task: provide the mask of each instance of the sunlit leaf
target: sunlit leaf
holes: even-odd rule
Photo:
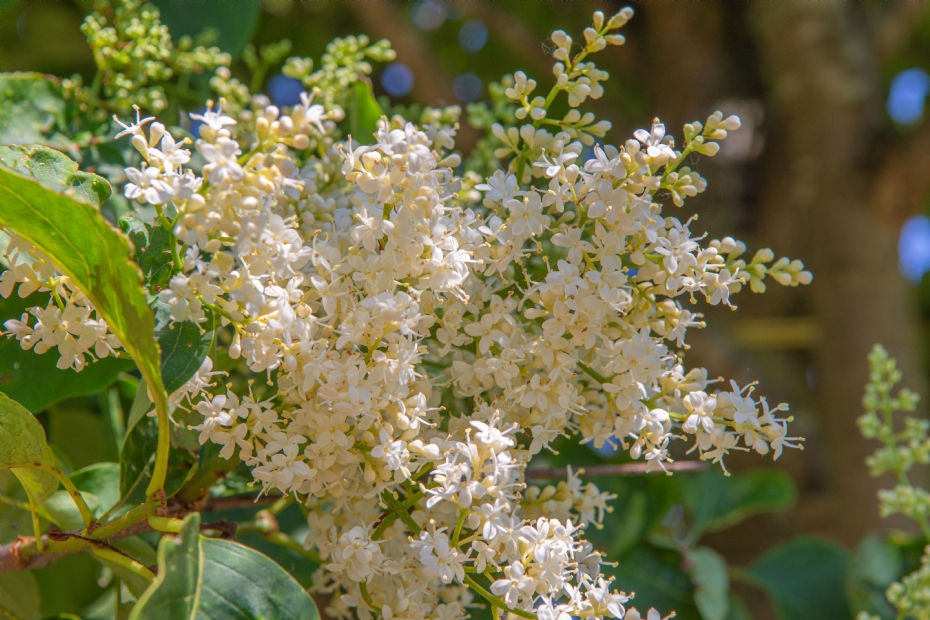
[[[111,189],[107,181],[98,175],[80,171],[78,164],[59,151],[42,146],[10,145],[12,146],[0,146],[0,164],[23,175],[34,178],[55,189],[65,188],[66,193],[79,198],[97,207],[103,204],[110,195]]]
[[[110,329],[120,340],[141,371],[160,410],[167,411],[167,403],[160,370],[160,354],[154,338],[154,319],[141,286],[139,268],[129,261],[129,242],[101,216],[95,206],[63,190],[52,189],[31,177],[0,167],[0,223],[21,235],[55,260],[57,265],[82,291],[106,320]],[[71,168],[62,162],[62,171]]]
[[[362,144],[372,144],[376,141],[373,135],[378,129],[378,122],[384,114],[374,95],[371,84],[366,80],[358,80],[352,87],[352,94],[348,104],[348,111],[349,130],[355,142]]]

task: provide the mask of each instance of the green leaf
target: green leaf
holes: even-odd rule
[[[17,620],[32,620],[39,612],[41,601],[39,587],[34,575],[30,572],[24,571],[16,571],[0,573],[0,617],[5,618],[9,616]]]
[[[97,507],[94,513],[94,517],[100,517],[116,505],[120,497],[119,490],[119,464],[110,462],[103,462],[88,466],[71,474],[70,478],[75,485],[82,494],[86,493],[93,494],[97,502]]]
[[[53,476],[43,471],[30,468],[16,468],[11,466],[16,464],[33,463],[55,467],[55,460],[46,442],[44,430],[32,414],[18,403],[5,395],[0,393],[0,469],[10,468],[27,490],[38,503],[44,501],[53,495],[58,488],[58,480]]]
[[[30,146],[13,145],[11,146],[0,146],[0,164],[23,175],[34,178],[56,190],[65,189],[66,194],[76,196],[97,207],[103,204],[110,195],[111,190],[107,181],[99,176],[78,170],[78,164],[59,151],[43,146],[34,145]]]
[[[285,570],[266,556],[250,548],[235,542],[207,538],[199,535],[200,517],[195,513],[186,518],[179,541],[171,536],[163,537],[158,549],[158,578],[140,598],[129,620],[161,620],[165,618],[186,618],[202,620],[256,620],[270,618],[282,620],[316,620],[319,615],[313,600]]]
[[[189,321],[178,323],[170,323],[156,334],[161,350],[161,369],[166,390],[170,394],[182,387],[199,369],[213,344],[215,332],[211,315],[202,327],[196,323]]]
[[[729,603],[730,610],[726,620],[753,620],[753,617],[746,607],[742,600],[738,595],[731,593]]]
[[[163,226],[152,226],[133,216],[126,216],[119,220],[121,230],[128,236],[134,245],[136,262],[140,267],[147,283],[151,287],[159,287],[165,284],[171,276],[172,268],[172,259],[170,247],[171,237]]]
[[[847,579],[848,599],[854,613],[864,611],[882,618],[893,619],[896,615],[883,593],[891,583],[899,579],[905,571],[904,555],[901,548],[894,544],[887,536],[872,535],[865,538],[859,545],[850,563]]]
[[[75,470],[97,463],[118,460],[118,449],[114,444],[107,422],[101,414],[84,406],[79,402],[70,401],[50,407],[46,412],[47,420],[48,441],[51,446],[66,457]]]
[[[755,561],[748,569],[748,575],[769,594],[780,620],[847,620],[852,618],[845,596],[844,579],[849,560],[849,553],[837,543],[813,537],[799,537],[774,548]]]
[[[617,567],[604,566],[605,573],[616,577],[616,585],[627,592],[635,591],[636,595],[634,602],[644,614],[649,607],[654,607],[664,615],[674,610],[676,620],[700,620],[701,617],[693,599],[694,587],[688,575],[680,569],[681,559],[678,553],[661,549],[645,543],[635,547],[619,560]]]
[[[241,0],[234,2],[225,3],[221,10],[217,10],[215,0],[188,0],[181,2],[170,0],[152,0],[160,10],[162,23],[168,26],[171,36],[176,40],[182,36],[189,36],[195,39],[209,29],[218,37],[212,44],[236,57],[251,39],[258,25],[261,13],[261,0]]]
[[[687,569],[695,586],[694,601],[704,620],[727,620],[730,609],[729,592],[730,584],[726,560],[715,551],[707,547],[699,547],[686,553]]]
[[[58,355],[55,349],[39,355],[33,350],[23,350],[15,338],[0,338],[0,391],[17,401],[32,412],[37,413],[66,398],[95,394],[114,382],[119,373],[132,370],[135,366],[131,359],[108,357],[88,365],[79,373],[72,370],[57,368]],[[15,294],[6,299],[0,297],[0,326],[8,319],[20,319],[27,308],[37,306],[46,307],[48,302],[48,293],[35,293],[24,299]],[[42,389],[35,389],[37,380],[41,382]]]
[[[105,220],[94,206],[74,196],[68,196],[44,186],[36,180],[0,166],[0,223],[21,235],[55,260],[57,265],[82,291],[106,320],[111,331],[120,339],[124,348],[135,361],[154,397],[157,408],[163,415],[167,413],[167,398],[161,378],[159,350],[154,338],[154,319],[141,286],[139,268],[129,261],[129,242]]]
[[[350,132],[354,140],[361,144],[373,144],[375,140],[373,136],[378,130],[378,122],[384,114],[374,95],[370,82],[366,80],[360,80],[354,83],[352,94],[348,104],[348,111]]]
[[[610,557],[616,557],[622,555],[639,541],[647,525],[646,518],[647,496],[642,490],[636,490],[623,505],[615,505],[622,515],[617,518],[611,518],[611,525],[615,525],[611,532],[612,543],[610,549]]]
[[[714,469],[709,469],[698,476],[682,481],[684,500],[692,516],[692,535],[696,541],[704,533],[728,528],[755,514],[785,510],[791,507],[796,500],[796,489],[789,476],[784,471],[773,469],[757,469],[742,473],[726,476]]]
[[[120,488],[121,503],[131,505],[144,501],[146,487],[151,479],[158,437],[157,420],[151,416],[144,416],[128,431],[122,447],[120,459]],[[169,451],[169,461],[164,489],[167,497],[173,496],[195,472],[197,467],[197,458],[188,451],[172,447]]]
[[[36,73],[1,73],[0,78],[0,144],[28,144],[62,142],[49,137],[56,131],[65,131],[65,113],[66,105],[62,95],[60,84],[56,78]]]

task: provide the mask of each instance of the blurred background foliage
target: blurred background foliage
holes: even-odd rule
[[[658,115],[676,135],[682,124],[717,110],[741,115],[744,127],[725,143],[718,157],[698,164],[711,186],[679,215],[701,212],[700,224],[712,238],[734,233],[750,245],[801,258],[816,273],[812,287],[772,290],[763,298],[743,295],[739,315],[703,306],[709,328],[693,335],[687,361],[743,383],[757,379],[771,402],[791,402],[797,432],[807,438],[806,451],[788,451],[774,468],[758,469],[754,455],[732,457],[730,478],[715,471],[597,479],[598,486],[618,495],[604,528],[589,535],[617,564],[612,570],[621,588],[636,591],[638,605],[677,611],[679,620],[847,619],[861,609],[893,618],[881,594],[886,585],[917,566],[923,543],[904,522],[879,518],[874,494],[889,481],[869,478],[863,459],[873,449],[854,426],[866,377],[866,352],[881,341],[898,360],[910,387],[927,397],[928,326],[930,322],[930,124],[922,119],[930,82],[930,3],[691,3],[631,2],[638,14],[625,30],[627,45],[604,55],[599,64],[611,73],[603,98],[589,102],[598,116],[614,122],[606,140],[616,144]],[[295,103],[301,89],[261,47],[289,39],[292,56],[319,58],[332,38],[361,33],[393,42],[397,61],[376,68],[372,84],[383,105],[463,105],[488,99],[489,84],[520,68],[543,84],[551,79],[547,34],[556,29],[579,33],[596,8],[612,14],[627,2],[303,2],[292,0],[153,0],[175,39],[185,36],[233,55],[232,76],[257,87],[282,106]],[[60,460],[74,471],[95,463],[116,461],[135,386],[122,367],[97,364],[80,375],[36,388],[23,373],[18,346],[0,341],[0,388],[36,411]],[[79,27],[93,0],[0,0],[0,69],[94,79],[94,61]],[[68,557],[32,574],[0,574],[0,601],[15,600],[23,617],[77,614],[86,619],[114,617],[110,572],[88,555]],[[239,537],[269,554],[306,584],[317,566],[303,555],[271,544],[266,532],[256,531]],[[574,467],[619,461],[618,457],[567,444],[539,466]],[[0,505],[0,544],[29,529],[29,513],[10,502]],[[281,528],[299,538],[306,522],[293,504],[276,517]],[[203,517],[248,521],[256,509],[241,508]],[[463,125],[457,143],[467,153],[480,133]],[[193,103],[175,100],[165,113],[181,122]],[[194,76],[189,87],[205,101],[210,75]],[[0,127],[15,123],[15,108],[0,104]],[[0,472],[0,490],[17,499],[12,477]],[[12,298],[0,310],[3,318],[20,314]],[[242,490],[235,473],[227,481],[232,493]]]

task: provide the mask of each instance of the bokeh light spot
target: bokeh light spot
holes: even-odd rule
[[[387,93],[394,97],[401,97],[406,95],[412,90],[414,83],[414,77],[413,73],[409,67],[402,63],[396,62],[387,66],[381,74],[381,82],[382,86]]]
[[[900,269],[902,274],[912,283],[919,283],[923,275],[930,270],[930,218],[923,215],[915,215],[906,221],[901,230],[898,248]]]
[[[485,46],[488,36],[488,29],[482,21],[478,20],[472,20],[465,23],[461,28],[458,35],[459,43],[463,50],[469,53],[475,53],[481,50]]]
[[[483,85],[480,79],[474,73],[462,73],[455,77],[452,83],[453,94],[462,102],[471,102],[477,100],[481,96]]]
[[[280,73],[271,77],[268,81],[267,88],[268,94],[276,106],[292,106],[300,103],[300,94],[306,90],[301,82],[298,80]]]
[[[926,98],[930,90],[930,77],[925,70],[917,68],[911,68],[897,74],[891,82],[886,108],[889,115],[895,122],[904,125],[914,124],[922,118]]]
[[[419,28],[423,30],[432,31],[437,29],[444,23],[446,16],[446,11],[442,6],[431,0],[424,0],[414,5],[411,15],[412,22]]]

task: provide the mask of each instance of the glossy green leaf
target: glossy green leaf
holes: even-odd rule
[[[124,348],[135,361],[150,388],[159,411],[167,412],[167,398],[161,378],[159,350],[154,338],[154,319],[141,286],[139,268],[129,261],[129,242],[103,218],[92,204],[48,187],[32,178],[0,166],[0,223],[21,235],[55,260],[57,265],[82,291],[106,320],[111,331],[120,339]]]
[[[31,144],[61,142],[50,137],[58,131],[64,130],[66,105],[62,95],[60,84],[56,78],[36,73],[0,73],[0,144]]]
[[[167,25],[172,36],[175,40],[184,35],[196,38],[210,29],[217,39],[209,45],[214,45],[236,57],[251,39],[258,25],[261,13],[261,0],[240,0],[224,3],[222,10],[217,10],[216,0],[187,0],[180,2],[173,0],[153,0],[154,4],[160,9],[162,22]]]
[[[12,617],[17,620],[32,620],[39,613],[41,602],[39,587],[34,575],[30,572],[23,571],[0,573],[0,618]]]
[[[354,83],[352,94],[348,104],[348,111],[349,130],[355,142],[362,144],[373,144],[375,140],[374,135],[378,129],[378,122],[384,114],[374,95],[371,84],[366,80],[360,80]]]
[[[748,569],[748,574],[770,597],[780,620],[850,620],[852,615],[845,597],[844,578],[848,567],[849,553],[837,543],[813,537],[800,537],[775,547],[755,561]]]
[[[120,459],[120,493],[123,504],[132,505],[144,501],[146,487],[151,479],[154,464],[158,433],[156,418],[144,415],[127,433],[123,443]],[[173,496],[194,473],[197,466],[197,458],[188,451],[172,447],[169,452],[169,461],[164,490],[168,497]]]
[[[46,442],[44,430],[32,414],[18,403],[0,393],[0,469],[12,468],[13,472],[37,502],[42,502],[52,496],[58,488],[58,481],[51,474],[31,468],[17,468],[12,466],[17,464],[32,463],[55,467],[55,460]]]
[[[757,469],[737,474],[726,476],[714,469],[710,469],[697,476],[682,481],[685,502],[692,516],[692,535],[696,541],[704,533],[728,528],[755,514],[785,510],[791,507],[796,500],[796,489],[789,476],[781,470],[769,469]]]
[[[172,269],[172,259],[170,245],[170,237],[167,230],[161,226],[153,226],[133,216],[127,216],[119,219],[120,229],[132,240],[135,250],[135,259],[141,270],[149,287],[159,287],[165,284],[170,277]]]
[[[158,577],[140,599],[130,616],[130,620],[161,620],[165,618],[185,618],[203,620],[255,620],[273,618],[281,620],[317,620],[319,615],[313,600],[285,570],[266,556],[250,548],[235,542],[207,538],[199,535],[200,516],[195,513],[187,517],[179,541],[172,537],[163,537],[158,550]]]
[[[730,611],[729,590],[729,578],[726,560],[715,551],[707,547],[699,547],[688,552],[685,557],[688,572],[695,586],[694,601],[704,620],[727,620]]]
[[[94,174],[79,171],[78,164],[59,151],[43,146],[10,145],[12,146],[0,146],[0,164],[23,175],[34,178],[56,190],[65,189],[66,193],[78,197],[91,204],[98,207],[110,197],[111,189],[106,180]]]
[[[0,338],[0,392],[5,393],[31,411],[37,413],[66,398],[95,394],[114,382],[118,374],[132,369],[136,366],[129,357],[120,358],[108,357],[86,366],[81,372],[57,368],[58,355],[55,349],[40,355],[33,350],[23,350],[15,338]],[[47,305],[48,293],[35,293],[22,300],[15,292],[8,299],[0,298],[0,326],[8,319],[20,319],[26,308]],[[36,381],[41,381],[41,389],[36,389]]]

